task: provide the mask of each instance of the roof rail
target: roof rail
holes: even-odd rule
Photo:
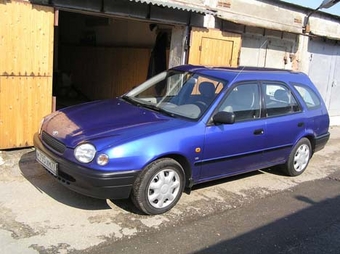
[[[276,68],[263,67],[245,66],[240,66],[236,67],[215,67],[213,68],[229,69],[233,70],[256,71],[275,71],[292,72],[296,72],[296,71],[284,69]]]

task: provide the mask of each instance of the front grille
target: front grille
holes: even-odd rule
[[[42,141],[48,146],[54,150],[60,153],[64,153],[66,146],[61,142],[57,140],[56,139],[45,132],[42,132]]]

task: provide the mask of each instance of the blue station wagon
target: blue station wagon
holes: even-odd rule
[[[308,77],[303,73],[281,70],[243,67],[235,68],[209,68],[201,66],[183,65],[158,74],[124,95],[114,99],[95,101],[65,108],[46,116],[43,120],[39,132],[35,134],[34,139],[37,160],[57,179],[70,189],[88,196],[105,199],[120,199],[131,198],[136,207],[146,214],[161,214],[175,206],[185,189],[189,190],[193,185],[201,183],[274,166],[280,166],[289,176],[297,176],[304,172],[313,154],[324,147],[329,138],[329,117],[324,103],[319,93]]]

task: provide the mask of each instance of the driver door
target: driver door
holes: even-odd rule
[[[234,87],[219,107],[217,111],[226,111],[235,113],[235,123],[231,124],[213,124],[206,127],[205,142],[203,154],[204,154],[201,164],[201,179],[205,180],[231,175],[237,174],[254,170],[261,168],[265,164],[263,161],[263,152],[265,135],[264,130],[265,124],[265,120],[261,119],[260,87],[257,82],[240,83]]]

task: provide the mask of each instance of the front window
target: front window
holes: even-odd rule
[[[196,74],[187,72],[169,71],[161,73],[140,85],[125,95],[123,98],[140,106],[150,108],[157,111],[174,116],[179,116],[193,119],[197,119],[203,115],[221,91],[225,84],[225,82]]]
[[[219,111],[223,111],[230,112],[235,114],[235,122],[241,121],[257,119],[259,118],[261,113],[260,110],[260,106],[259,85],[255,82],[249,82],[247,83],[243,83],[235,86],[222,103],[220,107],[219,106]]]

